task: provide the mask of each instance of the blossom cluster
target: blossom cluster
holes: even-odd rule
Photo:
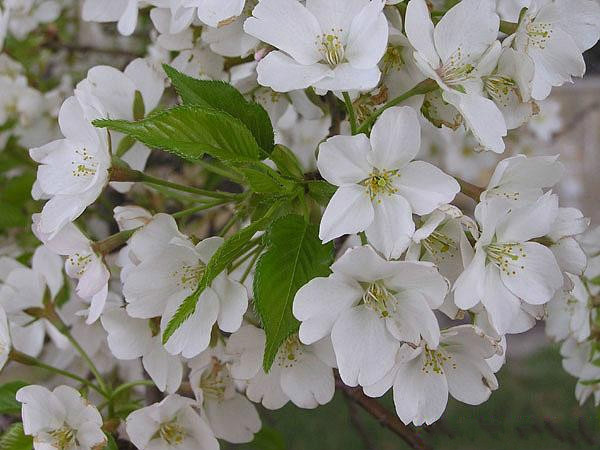
[[[463,0],[448,8],[438,2],[375,0],[82,0],[80,19],[91,27],[110,22],[126,40],[141,28],[148,33],[144,54],[128,58],[122,69],[91,63],[81,78],[60,68],[54,85],[31,87],[32,64],[21,64],[7,52],[0,55],[0,146],[5,154],[25,149],[37,168],[30,195],[40,208],[31,215],[30,228],[38,243],[29,245],[6,233],[0,258],[0,362],[8,375],[20,363],[49,371],[56,376],[18,389],[23,431],[37,448],[96,449],[122,438],[140,449],[219,449],[219,441],[250,443],[262,427],[256,404],[275,410],[289,403],[311,410],[332,400],[337,385],[360,389],[374,399],[392,391],[397,416],[404,424],[431,425],[444,414],[449,396],[468,405],[483,404],[499,386],[496,374],[505,363],[506,335],[524,333],[546,318],[546,333],[562,343],[565,370],[579,378],[576,395],[582,403],[593,393],[600,403],[597,308],[600,304],[600,233],[577,208],[560,206],[556,188],[566,171],[558,156],[536,156],[504,144],[509,131],[526,129],[543,140],[555,131],[552,105],[551,90],[585,74],[583,54],[600,39],[600,5],[592,0]],[[8,0],[0,10],[0,40],[9,47],[76,9],[76,1]],[[484,188],[473,184],[483,168],[490,171]],[[26,169],[18,167],[6,179],[20,179]],[[144,396],[144,385],[161,393]]]

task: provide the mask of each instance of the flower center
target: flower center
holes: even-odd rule
[[[336,30],[332,29],[330,34],[319,35],[317,38],[317,45],[321,54],[322,54],[324,59],[331,68],[335,67],[344,60],[345,49],[339,37],[342,33],[342,29]]]
[[[441,261],[447,258],[453,258],[456,256],[457,244],[453,239],[438,231],[434,231],[432,234],[422,241],[423,246],[436,261]]]
[[[404,64],[404,60],[402,54],[403,47],[401,46],[388,45],[386,52],[383,57],[382,62],[383,63],[382,72],[383,74],[387,74],[393,70],[400,70]]]
[[[509,77],[496,75],[498,76],[483,77],[484,87],[487,92],[494,101],[499,104],[506,107],[509,106],[510,102],[511,94],[516,95],[520,100],[520,94],[515,81]]]
[[[527,256],[522,245],[518,243],[508,243],[504,244],[490,244],[485,249],[489,260],[495,264],[499,269],[507,275],[516,275],[517,273],[516,268],[525,269],[523,265],[518,266],[517,263],[520,259]]]
[[[92,260],[92,254],[84,254],[76,253],[68,257],[68,262],[71,266],[75,268],[77,272],[76,272],[78,276],[82,276],[84,274],[87,267]]]
[[[294,334],[287,338],[281,346],[278,352],[277,358],[277,362],[279,366],[283,368],[287,368],[292,367],[299,358],[303,353],[303,350],[297,334]]]
[[[166,442],[170,445],[178,445],[182,443],[185,437],[185,433],[183,427],[177,423],[175,418],[172,421],[162,424],[158,432],[160,438]]]
[[[212,365],[210,369],[203,374],[200,380],[199,387],[203,390],[204,394],[218,400],[222,400],[224,399],[227,388],[231,385],[232,381],[229,371],[226,365],[221,362],[218,358],[214,357],[212,359]]]
[[[424,352],[425,359],[423,364],[422,371],[426,374],[434,373],[440,375],[444,375],[444,369],[446,364],[451,364],[452,369],[456,369],[456,364],[453,362],[451,363],[452,358],[444,352],[439,349],[433,350],[426,346]]]
[[[547,23],[540,23],[536,22],[531,18],[527,18],[528,22],[525,27],[526,32],[528,39],[528,44],[537,47],[542,50],[545,49],[547,41],[549,40],[553,32],[551,24]]]
[[[372,201],[381,194],[391,195],[397,193],[398,189],[393,185],[393,177],[399,176],[397,170],[385,170],[381,171],[378,169],[374,169],[367,179],[363,180],[361,183],[366,189],[366,190]],[[377,202],[382,202],[379,198]]]
[[[188,289],[195,289],[204,273],[206,266],[200,261],[197,265],[184,265],[179,268],[170,274],[171,276],[177,279],[177,283],[183,288]]]
[[[49,434],[53,440],[53,446],[58,450],[66,450],[70,448],[75,442],[75,433],[73,429],[66,425],[61,428],[53,431],[49,433]]]
[[[393,292],[388,289],[380,280],[370,284],[363,295],[363,303],[375,311],[379,313],[382,318],[386,318],[390,316],[390,311],[393,312],[397,309],[394,302],[395,298]]]
[[[461,47],[459,47],[456,51],[443,66],[436,71],[445,84],[452,86],[453,85],[458,85],[467,81],[470,77],[471,72],[475,69],[473,65],[469,63],[464,63],[464,58],[469,58],[471,55],[464,55]]]
[[[75,152],[79,156],[79,160],[71,162],[73,168],[72,171],[72,175],[75,177],[89,177],[95,175],[98,167],[98,163],[94,161],[94,157],[87,151],[88,150],[84,148]]]

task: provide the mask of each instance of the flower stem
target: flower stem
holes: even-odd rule
[[[439,87],[433,79],[426,79],[405,93],[389,101],[382,107],[371,114],[362,124],[357,130],[357,133],[361,133],[366,132],[369,128],[382,113],[389,108],[395,106],[412,97],[418,95],[422,95],[435,90]]]
[[[108,398],[108,394],[90,381],[72,373],[49,365],[36,358],[30,356],[16,350],[12,349],[10,353],[10,359],[21,364],[40,368],[52,373],[72,379],[94,390],[106,398]]]
[[[183,185],[158,178],[142,173],[140,181],[147,184],[163,186],[180,191],[198,195],[207,197],[225,199],[234,199],[240,196],[239,194],[217,191],[207,190]]]
[[[59,332],[63,334],[83,359],[94,376],[101,390],[108,395],[109,391],[106,383],[99,371],[89,356],[86,352],[72,335],[67,325],[62,320],[56,312],[52,304],[49,304],[45,307],[43,315],[48,321],[54,325]]]
[[[208,171],[229,179],[237,183],[242,184],[243,180],[243,176],[238,172],[231,168],[220,165],[219,164],[202,159],[199,159],[194,162],[199,165]]]
[[[348,92],[343,92],[343,96],[350,123],[352,135],[357,134],[357,121],[356,116],[352,102],[352,101]]]
[[[111,181],[126,182],[141,182],[152,185],[162,186],[179,191],[198,195],[211,198],[232,199],[239,197],[239,194],[217,191],[213,191],[179,184],[148,175],[140,171],[132,169],[122,164],[114,164],[111,168],[110,177]]]
[[[198,205],[198,206],[186,209],[173,214],[172,215],[173,218],[178,219],[192,215],[198,212],[206,210],[229,203],[229,200],[218,200],[206,203]]]
[[[111,394],[111,398],[115,399],[114,398],[121,393],[138,386],[153,386],[156,384],[151,380],[137,380],[126,383],[120,385],[113,390]]]
[[[130,230],[124,230],[112,235],[105,239],[97,242],[92,245],[93,250],[102,255],[106,255],[110,253],[125,244],[135,231],[135,229]]]

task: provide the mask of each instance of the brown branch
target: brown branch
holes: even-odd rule
[[[485,189],[468,182],[459,178],[455,177],[460,186],[461,192],[472,199],[476,202],[479,202],[481,194],[485,191]]]
[[[368,397],[362,392],[361,388],[354,388],[346,386],[336,375],[336,389],[340,390],[349,398],[371,415],[383,426],[387,428],[398,436],[412,448],[417,449],[431,449],[431,447],[422,440],[415,431],[403,424],[394,412],[390,412],[375,399]]]

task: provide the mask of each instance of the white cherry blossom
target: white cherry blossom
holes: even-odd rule
[[[333,274],[326,278],[315,278],[299,290],[294,300],[293,311],[296,318],[301,321],[299,336],[302,343],[311,344],[325,337],[331,336],[341,378],[348,386],[368,385],[377,381],[393,366],[396,354],[403,341],[418,345],[423,338],[432,349],[438,347],[440,334],[438,322],[432,310],[441,305],[448,290],[448,283],[431,263],[390,261],[383,260],[370,246],[362,246],[347,251],[332,267]]]
[[[420,149],[420,128],[416,112],[411,107],[394,107],[385,111],[374,125],[370,139],[363,134],[352,136],[334,136],[319,146],[318,166],[320,173],[328,182],[339,187],[326,209],[321,222],[319,236],[325,243],[340,236],[365,231],[369,242],[386,257],[397,258],[406,250],[415,227],[411,214],[423,215],[430,213],[440,205],[451,202],[460,189],[456,181],[431,164],[421,161],[413,161]]]
[[[460,112],[467,126],[485,149],[500,153],[504,151],[503,137],[508,133],[503,115],[494,102],[482,95],[480,75],[489,72],[483,69],[489,65],[488,61],[500,45],[497,39],[499,28],[499,18],[495,11],[495,3],[491,0],[463,0],[447,12],[434,28],[425,0],[412,0],[408,5],[406,16],[406,34],[415,50],[414,56],[418,65],[426,76],[436,81],[441,88],[444,101],[452,105]]]
[[[92,247],[92,241],[84,235],[76,225],[69,223],[56,234],[45,234],[42,230],[42,215],[34,214],[32,228],[34,233],[50,250],[58,255],[66,256],[65,271],[68,276],[78,281],[76,290],[79,297],[89,302],[89,308],[86,312],[88,325],[95,322],[100,316],[104,308],[108,293],[108,283],[110,274],[102,259]]]
[[[106,438],[101,428],[103,423],[101,415],[95,407],[82,397],[78,391],[68,386],[58,386],[52,392],[43,386],[35,385],[31,385],[21,388],[16,395],[16,400],[22,403],[22,411],[23,427],[25,434],[34,436],[34,449],[39,450],[45,450],[51,448],[81,450],[93,450],[104,447],[106,443]]]
[[[218,342],[215,347],[209,348],[189,362],[191,371],[189,377],[191,386],[197,401],[201,406],[207,421],[217,438],[233,443],[242,443],[251,442],[261,427],[261,421],[254,405],[242,394],[237,391],[236,383],[231,373],[230,367],[236,357],[226,354],[222,343]]]
[[[600,6],[597,2],[588,0],[573,0],[568,2],[544,0],[531,0],[527,10],[520,22],[516,33],[509,38],[514,48],[519,52],[525,53],[533,60],[535,67],[532,96],[538,100],[543,100],[548,96],[553,86],[559,86],[572,80],[572,76],[580,77],[584,75],[586,67],[582,53],[592,47],[598,40],[600,36]]]
[[[227,343],[226,352],[234,357],[236,361],[231,365],[231,375],[238,379],[247,380],[246,395],[253,402],[261,403],[265,408],[273,410],[281,408],[291,400],[297,406],[301,408],[312,409],[329,402],[333,398],[335,386],[332,368],[335,364],[335,358],[331,349],[331,343],[327,338],[310,345],[303,345],[299,340],[297,335],[290,336],[281,346],[269,371],[265,374],[262,365],[266,339],[264,331],[251,325],[246,325],[232,335]]]
[[[464,403],[475,405],[485,402],[498,386],[496,378],[486,359],[503,352],[497,341],[485,335],[481,329],[471,325],[460,325],[443,331],[440,346],[436,349],[431,349],[424,343],[415,348],[404,345],[398,353],[394,367],[378,382],[364,388],[366,394],[373,397],[379,397],[393,387],[394,401],[398,417],[406,424],[412,423],[417,426],[425,424],[429,425],[438,420],[445,410],[449,394],[456,399]]]
[[[295,0],[260,0],[253,12],[253,17],[248,18],[244,24],[244,30],[249,34],[277,48],[260,61],[257,69],[259,83],[279,92],[286,92],[311,86],[322,91],[368,90],[376,86],[381,74],[377,65],[385,51],[388,38],[388,25],[382,11],[384,4],[382,0],[309,0],[305,5]]]
[[[537,200],[543,193],[545,189],[554,187],[560,180],[565,170],[563,164],[558,160],[558,156],[539,156],[529,157],[521,154],[500,161],[497,165],[485,191],[481,194],[481,201],[497,197],[512,201],[516,203],[530,203]]]
[[[81,215],[86,208],[97,199],[108,182],[109,171],[111,161],[108,146],[106,131],[95,128],[89,121],[94,118],[84,111],[87,107],[82,105],[76,96],[66,99],[59,112],[59,122],[64,138],[30,150],[30,155],[33,160],[39,163],[38,176],[33,188],[32,196],[36,199],[50,199],[44,206],[39,219],[39,232],[52,236],[59,232],[61,228]]]
[[[488,314],[490,323],[500,335],[508,331],[521,311],[521,302],[534,306],[542,305],[550,301],[563,284],[563,276],[552,250],[533,240],[547,235],[558,214],[558,198],[554,195],[546,194],[533,203],[518,207],[508,200],[498,198],[494,198],[478,205],[475,215],[483,231],[475,246],[475,256],[453,286],[455,303],[460,308],[466,310],[475,306],[481,302]]]
[[[219,450],[219,445],[208,425],[193,408],[195,402],[191,399],[174,394],[166,397],[160,402],[134,411],[126,418],[126,431],[132,443],[140,450],[171,450],[180,449]]]

